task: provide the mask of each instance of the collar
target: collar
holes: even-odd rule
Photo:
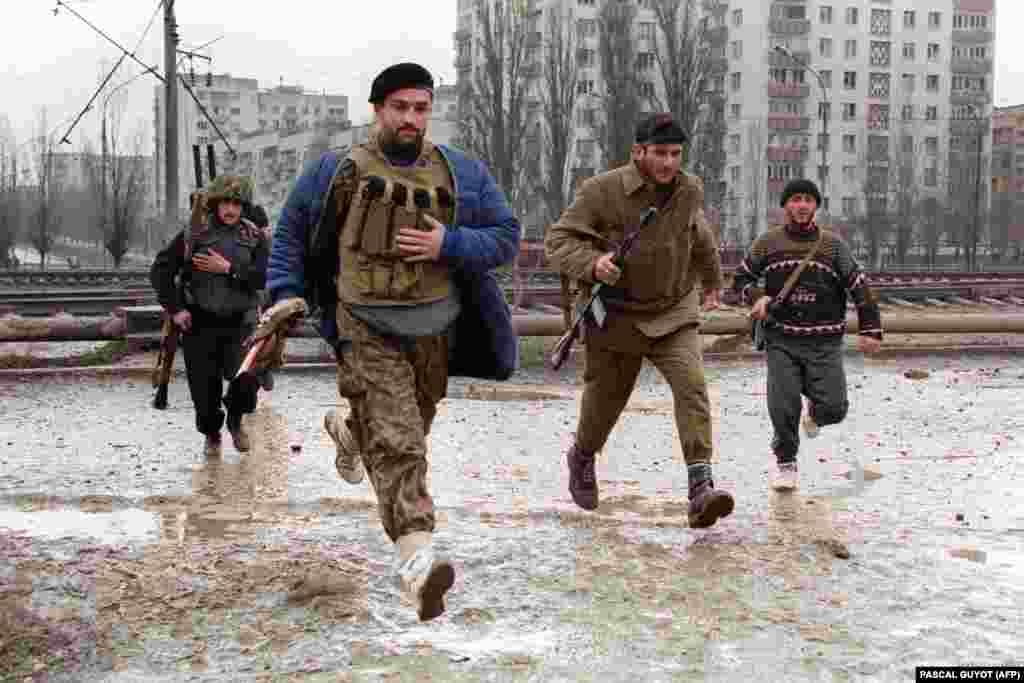
[[[625,168],[622,178],[623,188],[628,197],[645,188],[655,188],[656,186],[648,180],[638,169],[635,162],[631,161]],[[682,173],[676,175],[676,180],[672,194],[674,196],[682,186],[681,177]]]
[[[791,236],[797,239],[810,239],[816,237],[819,232],[819,228],[816,222],[812,220],[811,222],[803,226],[793,223],[787,223],[785,227],[786,232]]]

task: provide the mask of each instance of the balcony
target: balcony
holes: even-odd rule
[[[953,43],[966,44],[980,44],[993,42],[994,37],[992,31],[988,29],[976,28],[971,29],[954,29],[952,33],[952,39]]]
[[[766,157],[768,161],[775,162],[805,162],[809,153],[809,148],[805,147],[781,145],[769,145],[766,149]]]
[[[809,64],[811,60],[811,53],[807,51],[791,51],[797,62],[787,54],[774,50],[769,50],[767,58],[768,65],[773,67],[792,68],[798,66],[798,62],[805,64]]]
[[[780,113],[768,113],[767,123],[769,128],[775,130],[806,130],[809,126],[809,118],[798,114]]]
[[[957,56],[951,57],[951,70],[955,73],[986,75],[992,73],[993,67],[992,59]]]
[[[805,19],[771,19],[769,23],[769,29],[771,33],[778,35],[804,35],[810,32],[810,21]]]
[[[981,106],[988,105],[991,101],[991,94],[986,92],[974,91],[966,91],[952,91],[950,99],[952,105],[965,104],[971,104]]]
[[[769,81],[767,87],[768,96],[773,97],[791,97],[806,98],[809,94],[809,85],[800,83],[786,83],[775,81]]]

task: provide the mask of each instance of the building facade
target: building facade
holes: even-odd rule
[[[1024,104],[1015,106],[996,108],[993,116],[992,155],[992,175],[991,228],[993,239],[993,252],[999,254],[1000,258],[1021,260],[1024,241]]]
[[[348,96],[305,91],[301,86],[280,84],[272,88],[261,88],[256,79],[234,77],[229,74],[200,75],[190,82],[193,91],[213,120],[211,124],[182,83],[178,89],[179,148],[178,156],[180,199],[179,211],[186,211],[188,192],[196,186],[193,159],[193,145],[199,145],[202,151],[204,181],[206,177],[206,144],[215,144],[219,173],[223,162],[230,156],[217,131],[218,127],[235,149],[244,138],[260,134],[275,136],[311,136],[318,131],[337,131],[350,126]],[[159,197],[158,211],[162,211],[165,166],[164,153],[164,134],[165,93],[162,85],[154,88],[155,196]]]
[[[709,198],[718,197],[709,213],[726,244],[743,245],[781,217],[779,201],[784,184],[791,178],[810,177],[824,187],[823,218],[841,228],[908,211],[925,203],[988,207],[987,163],[990,156],[995,14],[994,0],[698,0],[703,23],[699,34],[707,49],[705,116],[721,118],[724,160],[716,177],[704,176]],[[601,68],[597,54],[601,0],[518,0],[529,14],[557,11],[571,15],[578,40],[580,89],[601,92]],[[637,77],[655,97],[662,94],[659,76],[650,64],[657,61],[655,5],[667,0],[628,0],[637,4],[635,23]],[[474,0],[459,0],[454,62],[462,80],[481,60]],[[594,103],[578,97],[573,168],[598,171],[603,168],[592,124]]]

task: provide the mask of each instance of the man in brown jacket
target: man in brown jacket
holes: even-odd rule
[[[733,512],[733,496],[713,487],[711,462],[713,449],[710,412],[700,344],[698,283],[703,290],[705,311],[718,307],[722,276],[716,241],[703,217],[703,186],[700,179],[680,171],[686,136],[670,114],[654,114],[638,124],[632,163],[584,181],[573,202],[548,232],[545,243],[547,260],[559,271],[588,285],[600,281],[605,283],[601,296],[608,313],[604,330],[589,321],[585,329],[585,384],[575,441],[567,455],[570,476],[569,489],[575,504],[590,511],[599,506],[594,457],[601,450],[629,399],[645,357],[661,372],[672,390],[677,428],[688,470],[690,527],[705,528]],[[639,234],[621,269],[613,262],[615,246],[637,228],[641,214],[652,205],[658,207],[658,217]]]

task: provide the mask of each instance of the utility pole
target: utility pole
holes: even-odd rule
[[[177,51],[178,34],[174,11],[175,0],[164,0],[165,46],[165,183],[165,229],[169,235],[175,232],[178,222],[179,188],[178,157],[178,100]]]

